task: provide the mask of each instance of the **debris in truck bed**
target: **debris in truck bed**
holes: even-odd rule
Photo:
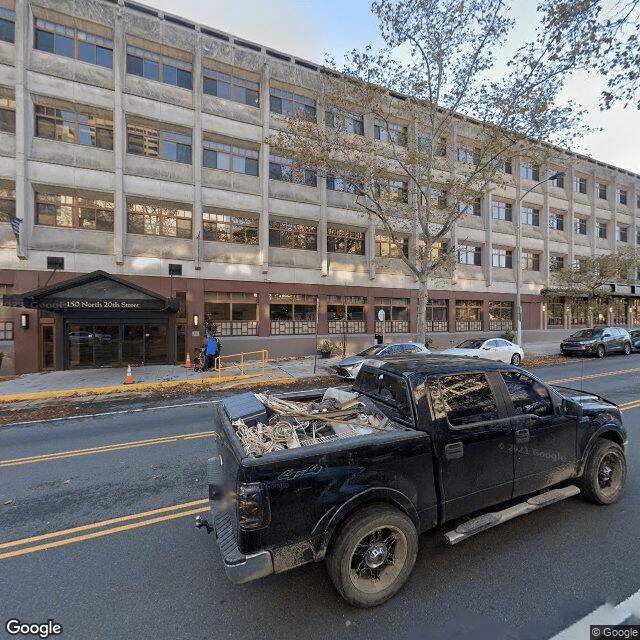
[[[390,420],[369,403],[360,402],[359,394],[331,388],[327,390],[320,402],[302,402],[286,400],[262,394],[255,394],[256,398],[266,407],[269,418],[268,424],[258,423],[254,426],[249,426],[242,419],[234,420],[232,424],[247,454],[256,455],[320,443],[338,439],[363,435],[386,429]]]

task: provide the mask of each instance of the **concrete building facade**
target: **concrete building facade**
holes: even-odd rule
[[[320,123],[325,121],[322,86],[325,68],[137,3],[120,0],[0,0],[0,293],[6,298],[0,314],[0,349],[6,354],[2,374],[77,367],[180,361],[202,343],[206,325],[214,322],[227,354],[266,348],[273,355],[313,354],[318,334],[342,344],[349,352],[371,343],[375,333],[391,340],[415,338],[417,285],[401,262],[391,256],[384,235],[355,206],[347,185],[300,170],[267,142],[293,109],[303,109]],[[513,165],[505,187],[488,193],[453,229],[450,240],[458,246],[458,264],[450,280],[433,286],[427,315],[430,333],[500,332],[514,328],[516,283],[520,280],[524,329],[563,328],[583,322],[563,300],[544,304],[539,292],[549,285],[551,272],[585,257],[640,244],[640,176],[566,151],[553,166]],[[619,287],[607,321],[640,325],[635,286]],[[356,134],[376,137],[376,123],[366,115],[352,123]],[[519,219],[523,268],[519,275],[514,243]],[[460,154],[459,132],[451,131],[446,153]],[[547,176],[561,171],[565,176],[552,181]]]

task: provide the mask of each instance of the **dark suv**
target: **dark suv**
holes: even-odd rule
[[[600,358],[611,353],[622,353],[626,355],[630,354],[632,349],[632,340],[628,331],[621,327],[605,326],[583,329],[573,334],[561,342],[560,347],[562,355],[594,355]]]

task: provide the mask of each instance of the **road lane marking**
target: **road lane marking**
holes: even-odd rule
[[[0,553],[0,560],[16,557],[110,535],[181,518],[205,512],[209,509],[207,499],[195,501],[131,515],[125,516],[31,537],[7,542],[0,544],[0,549],[13,549],[15,550]],[[44,541],[69,536],[61,540],[55,540],[41,544],[33,544]],[[101,529],[90,533],[83,533],[93,529]]]
[[[640,368],[633,368],[629,369],[625,369],[608,372],[595,373],[586,375],[582,375],[556,380],[546,381],[550,384],[554,384],[556,385],[562,383],[575,381],[580,380],[587,380],[624,374],[640,372]]]
[[[34,463],[58,460],[62,459],[130,449],[135,448],[168,444],[176,442],[180,440],[187,440],[205,438],[211,437],[215,432],[213,431],[205,431],[192,434],[180,434],[158,438],[106,445],[98,447],[57,452],[7,460],[0,460],[0,468],[17,466]]]

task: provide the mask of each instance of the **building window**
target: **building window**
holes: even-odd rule
[[[431,332],[448,332],[449,328],[448,301],[447,299],[427,299],[426,306],[425,329]]]
[[[492,219],[511,221],[512,219],[512,204],[510,203],[499,201],[492,201]]]
[[[463,245],[458,246],[458,262],[461,264],[479,266],[482,264],[481,256],[482,250],[481,246]]]
[[[15,41],[15,11],[0,7],[0,40],[7,42],[14,43]]]
[[[555,230],[560,231],[564,231],[564,214],[553,210],[549,212],[549,228]]]
[[[586,218],[578,217],[574,217],[574,230],[575,234],[580,235],[587,235],[587,222]]]
[[[15,194],[15,187],[13,183],[4,183],[0,182],[0,221],[5,222],[10,222],[15,216],[16,211]]]
[[[36,49],[60,55],[107,68],[113,68],[113,41],[98,35],[38,18],[35,22],[35,41],[34,45]]]
[[[607,187],[606,183],[596,182],[595,189],[597,198],[599,199],[606,200],[607,198]]]
[[[205,67],[203,69],[203,93],[250,106],[259,107],[260,88],[259,83]]]
[[[327,189],[334,191],[339,191],[357,194],[362,193],[363,189],[362,184],[355,180],[341,175],[332,175],[326,177],[326,183]]]
[[[527,162],[523,162],[521,165],[521,178],[534,181],[539,181],[540,177],[539,167],[537,165]]]
[[[270,90],[270,111],[273,113],[290,116],[295,113],[306,116],[309,120],[315,121],[316,117],[316,103],[314,99],[303,95],[294,93],[271,85]]]
[[[483,327],[483,305],[482,301],[470,300],[456,300],[455,306],[456,320],[456,331],[481,331]]]
[[[13,96],[3,95],[0,92],[0,132],[15,134],[16,111],[15,100]]]
[[[574,192],[576,193],[587,194],[587,178],[579,176],[574,176]]]
[[[325,112],[325,122],[326,126],[340,130],[347,133],[359,135],[364,135],[364,123],[363,116],[354,112],[338,110],[339,109],[331,108]]]
[[[9,321],[0,321],[0,340],[14,340],[13,322]]]
[[[640,245],[640,229],[637,229],[636,234],[636,244]]]
[[[292,159],[270,154],[269,159],[269,177],[270,179],[301,184],[313,187],[317,187],[317,175],[315,169],[304,167]]]
[[[472,203],[468,204],[465,202],[459,202],[459,209],[460,213],[472,216],[481,216],[481,199],[477,197]]]
[[[127,73],[186,89],[192,90],[192,63],[130,45],[127,45]]]
[[[506,249],[492,248],[492,266],[502,268],[512,268],[512,249]]]
[[[528,252],[524,251],[522,255],[522,269],[525,271],[540,272],[540,254],[533,252]]]
[[[104,198],[90,198],[72,194],[44,192],[35,192],[35,224],[39,225],[113,232],[114,226],[114,205],[113,200]]]
[[[394,242],[390,235],[378,234],[375,237],[375,256],[385,258],[399,258],[403,255],[408,258],[409,243],[408,238],[399,238]]]
[[[470,143],[463,143],[458,146],[458,161],[466,164],[473,165],[478,165],[480,160],[480,149],[472,144]]]
[[[428,134],[423,134],[419,136],[419,143],[423,152],[427,154],[433,153],[434,156],[445,157],[447,153],[447,140],[445,136],[439,136],[434,139],[434,137]]]
[[[521,212],[521,218],[522,224],[526,225],[535,226],[539,226],[540,220],[539,210],[528,206],[523,206]]]
[[[358,255],[365,255],[365,232],[359,231],[355,231],[343,228],[328,226],[327,231],[327,251],[335,253],[340,253]]]
[[[607,237],[607,222],[597,221],[596,224],[596,233],[598,238],[602,239],[606,239]]]
[[[276,248],[285,248],[317,251],[317,225],[297,223],[281,222],[283,221],[270,220],[269,225],[269,246]]]
[[[564,257],[556,255],[551,255],[549,259],[549,268],[550,272],[555,273],[560,271],[564,268],[565,264]]]
[[[35,135],[38,137],[112,150],[113,146],[113,120],[111,116],[92,114],[86,112],[70,110],[59,107],[52,107],[35,104]]]
[[[128,233],[181,238],[192,238],[192,211],[178,206],[170,206],[166,204],[154,204],[139,202],[127,202]]]
[[[617,188],[616,191],[616,202],[619,204],[623,205],[627,205],[627,192],[625,189]]]
[[[365,313],[365,298],[357,296],[335,296],[329,295],[327,298],[327,311],[328,329],[330,334],[351,334],[366,333],[367,329]]]
[[[205,326],[216,325],[216,335],[223,336],[256,336],[258,332],[258,293],[230,292],[205,292],[204,308],[205,312]]]
[[[627,243],[628,241],[628,227],[619,225],[617,227],[617,241],[623,243]]]
[[[406,298],[396,298],[383,297],[379,298],[374,298],[374,310],[376,319],[375,324],[375,333],[408,333],[410,328],[410,299]],[[379,310],[385,311],[385,320],[381,321],[377,319]]]
[[[555,178],[549,180],[549,184],[554,187],[564,188],[564,175],[558,175],[562,172],[556,170],[552,170],[549,175],[555,175]]]
[[[386,142],[391,142],[400,146],[407,146],[407,142],[408,138],[407,133],[407,127],[394,122],[386,122],[377,118],[374,122],[374,139]]]
[[[638,195],[636,195],[636,208],[640,209],[640,194]]]
[[[408,187],[407,182],[400,180],[395,180],[389,179],[385,181],[377,183],[377,196],[382,199],[393,200],[399,202],[408,203]]]
[[[505,331],[513,329],[514,303],[510,301],[489,301],[489,330],[494,331]]]
[[[209,168],[235,172],[254,176],[258,176],[258,163],[259,151],[205,139],[203,142],[203,163],[205,167]]]
[[[270,330],[272,335],[314,334],[316,330],[317,320],[317,297],[312,295],[278,294],[270,294]]]
[[[218,211],[203,211],[203,236],[204,240],[211,241],[234,243],[249,245],[258,245],[259,237],[259,222],[257,218],[238,216],[240,215]]]
[[[190,135],[175,131],[128,123],[127,128],[127,153],[187,164],[192,164],[192,139]]]

